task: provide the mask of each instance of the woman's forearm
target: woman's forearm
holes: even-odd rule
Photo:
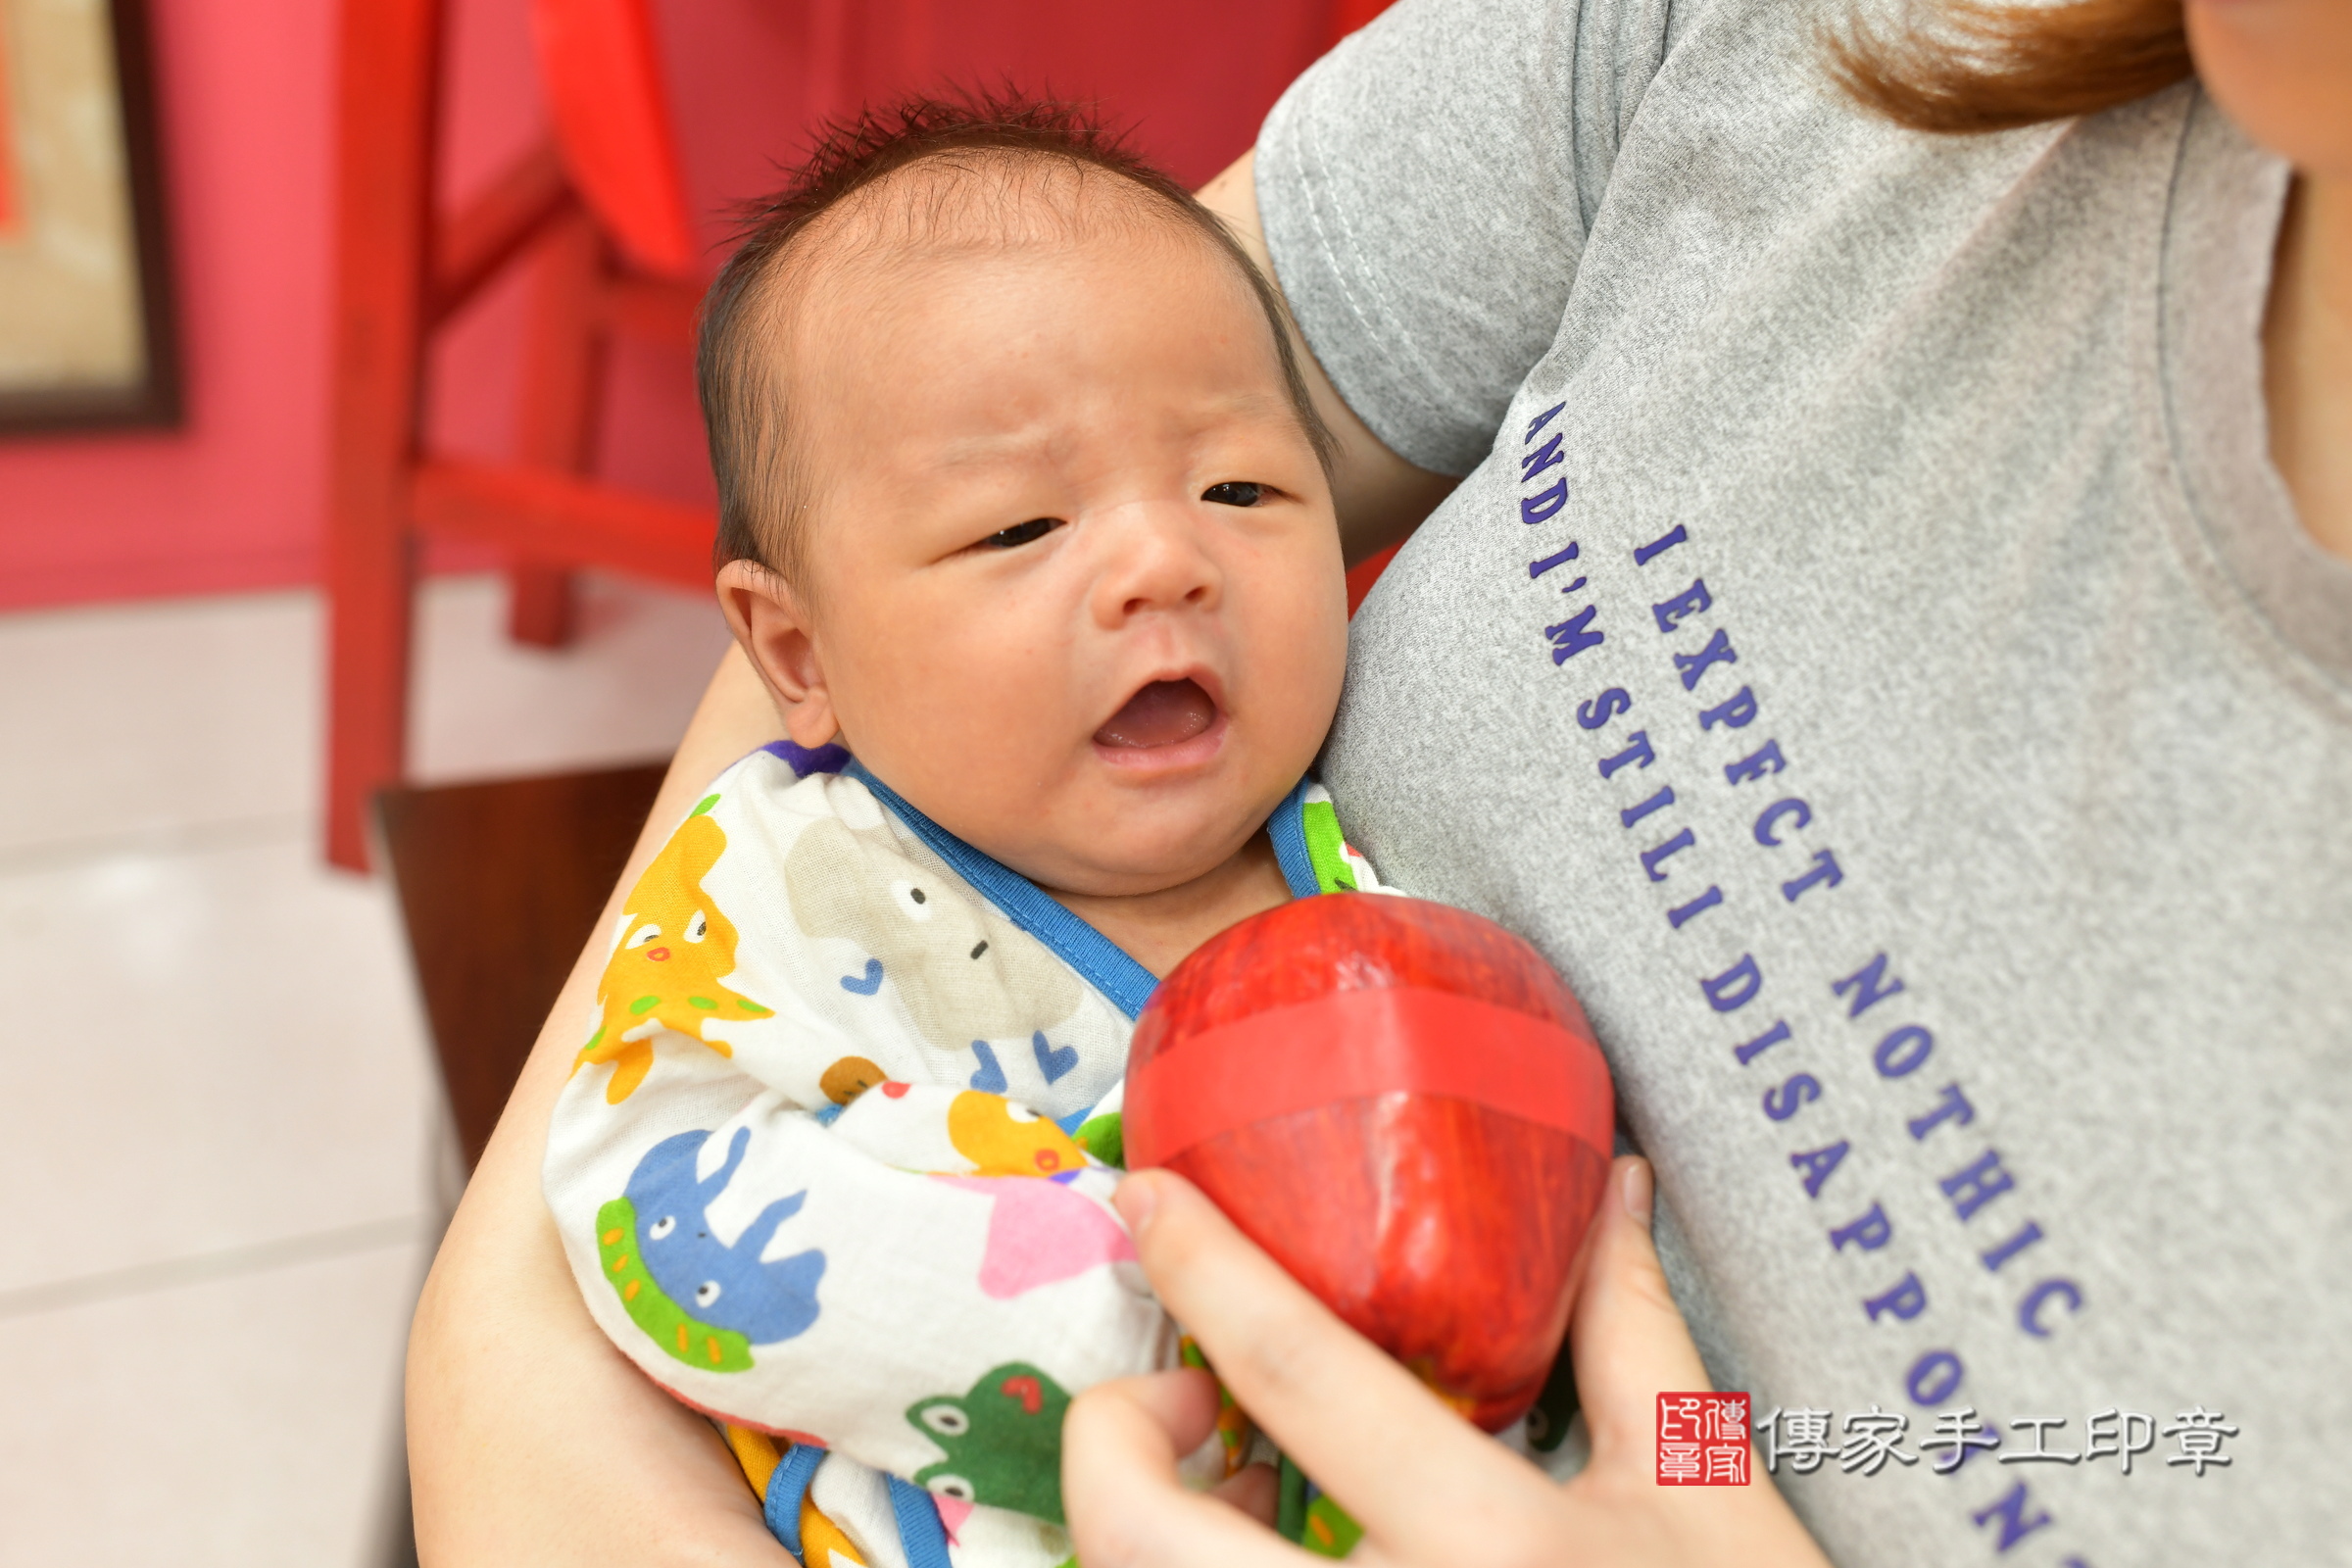
[[[539,1192],[547,1120],[575,1052],[619,900],[707,783],[736,759],[783,733],[765,691],[738,651],[730,651],[698,708],[626,870],[555,1006],[451,1224],[421,1297],[411,1336],[407,1380],[408,1445],[419,1558],[428,1567],[684,1563],[770,1568],[791,1561],[762,1527],[759,1507],[710,1425],[646,1382],[598,1330],[579,1297]]]
[[[1351,565],[1404,539],[1459,482],[1455,476],[1436,473],[1414,466],[1386,446],[1344,400],[1302,336],[1293,327],[1293,344],[1313,404],[1338,443],[1331,481],[1347,558]],[[1200,201],[1222,220],[1278,292],[1282,290],[1262,229],[1256,198],[1253,150],[1228,167],[1199,192]]]

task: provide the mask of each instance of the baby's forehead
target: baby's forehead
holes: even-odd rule
[[[1085,268],[1110,246],[1123,272],[1206,267],[1232,270],[1233,304],[1250,311],[1249,280],[1200,220],[1160,194],[1118,172],[1059,155],[986,148],[948,150],[897,169],[851,193],[809,221],[769,278],[768,337],[779,393],[789,402],[792,386],[816,367],[833,375],[855,373],[887,335],[921,318],[926,305],[969,287],[973,270],[1017,255],[1025,266]]]
[[[1070,245],[1102,237],[1142,237],[1154,233],[1202,238],[1194,222],[1164,198],[1122,174],[1059,154],[996,148],[959,148],[934,153],[892,171],[850,194],[812,220],[800,238],[803,264],[817,267],[972,251]]]
[[[756,332],[761,343],[763,411],[779,455],[778,470],[804,506],[849,464],[870,459],[876,430],[861,423],[850,440],[830,422],[886,387],[897,415],[889,423],[902,436],[921,423],[910,415],[971,393],[1003,390],[993,371],[1002,358],[971,335],[1023,330],[1021,312],[1044,297],[1060,322],[1085,325],[1111,276],[1128,299],[1140,288],[1163,302],[1183,298],[1186,341],[1263,341],[1279,360],[1278,330],[1239,250],[1183,198],[1085,161],[1052,154],[958,148],[927,155],[859,186],[808,220],[760,276]],[[942,332],[961,335],[957,373],[943,380],[909,373],[908,353],[935,352]],[[1044,357],[1040,375],[1085,376],[1101,371],[1101,362],[1081,354]],[[1001,317],[989,307],[1001,299],[1024,299]],[[1246,402],[1262,398],[1254,366]],[[1241,312],[1247,326],[1221,316]]]

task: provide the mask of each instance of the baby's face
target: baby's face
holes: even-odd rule
[[[1313,760],[1335,711],[1346,658],[1345,568],[1326,476],[1290,405],[1269,323],[1232,263],[1174,226],[828,270],[826,309],[809,313],[793,379],[802,412],[795,441],[811,468],[804,566],[809,599],[806,656],[822,689],[793,715],[796,739],[811,745],[833,728],[869,768],[945,827],[1051,889],[1101,896],[1161,891],[1212,870],[1241,849]]]

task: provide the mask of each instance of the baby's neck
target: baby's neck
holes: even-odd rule
[[[1238,921],[1289,902],[1291,895],[1267,833],[1261,830],[1228,860],[1195,880],[1149,894],[1109,897],[1048,890],[1056,901],[1087,921],[1152,973],[1161,978],[1205,941]]]

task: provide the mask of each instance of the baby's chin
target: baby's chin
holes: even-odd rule
[[[1234,858],[1229,854],[1203,861],[1140,859],[1106,863],[1097,859],[1081,860],[1075,857],[1057,857],[1040,868],[1043,874],[1032,874],[1030,879],[1048,894],[1058,898],[1114,899],[1146,899],[1201,881]]]
[[[1237,856],[1255,835],[1288,788],[1254,787],[1236,770],[1219,770],[1219,776],[1163,781],[1161,787],[1140,790],[1114,788],[1074,810],[1055,810],[1049,805],[1032,819],[1032,830],[996,857],[1050,891],[1099,898],[1135,897],[1165,892],[1206,877]]]

